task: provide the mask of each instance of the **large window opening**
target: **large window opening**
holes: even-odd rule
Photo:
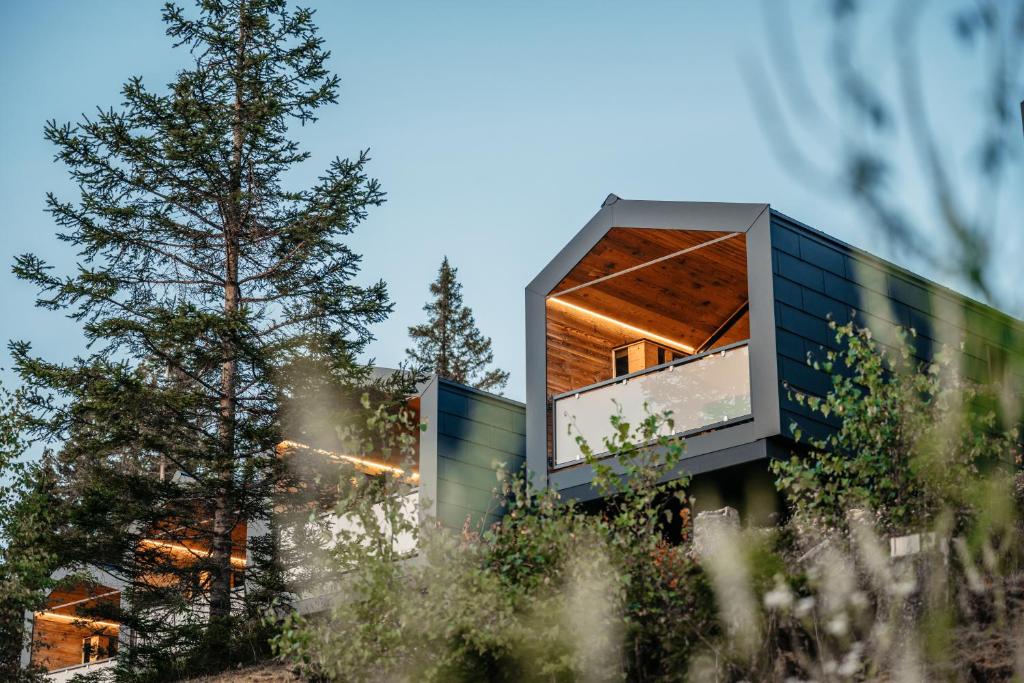
[[[608,418],[617,409],[631,422],[642,417],[645,402],[654,411],[672,410],[677,434],[698,431],[750,416],[749,367],[746,345],[750,334],[745,233],[629,228],[612,228],[550,293],[546,301],[546,358],[549,410],[549,454],[555,465],[571,464],[581,458],[574,436],[581,433],[598,453],[604,436],[609,435]]]
[[[107,586],[83,583],[56,589],[49,595],[45,608],[34,613],[31,656],[32,663],[50,671],[107,661],[116,656],[120,625],[113,616],[117,613],[120,602],[120,591]]]

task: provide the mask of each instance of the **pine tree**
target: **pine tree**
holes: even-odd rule
[[[472,310],[463,303],[462,286],[457,280],[457,271],[445,257],[440,267],[437,280],[430,284],[430,293],[434,298],[422,308],[428,315],[428,322],[409,327],[409,334],[416,347],[406,350],[412,365],[427,371],[432,371],[443,377],[484,390],[501,389],[507,384],[508,372],[500,369],[486,369],[494,362],[490,338],[484,336],[476,326]]]
[[[42,608],[44,592],[50,585],[50,574],[56,568],[54,558],[45,541],[59,523],[59,514],[48,490],[51,479],[44,462],[24,458],[25,445],[21,438],[16,409],[18,394],[11,395],[0,385],[0,681],[39,680],[23,669],[20,656],[29,636],[25,628],[25,612]]]
[[[133,580],[143,573],[179,571],[157,553],[139,551],[141,538],[158,528],[161,538],[207,544],[209,555],[200,554],[189,579],[207,585],[209,623],[222,635],[231,611],[232,531],[267,518],[269,498],[281,482],[274,448],[280,438],[279,408],[290,392],[288,367],[314,365],[325,377],[357,378],[355,358],[371,338],[369,328],[392,310],[383,281],[363,288],[353,283],[361,261],[342,241],[384,197],[377,181],[366,177],[367,151],[353,160],[336,157],[312,188],[287,187],[287,172],[310,157],[289,134],[289,126],[315,122],[318,109],[337,101],[339,79],[325,68],[328,57],[308,9],[289,9],[283,0],[200,0],[194,13],[168,3],[162,13],[173,46],[186,48],[189,63],[164,90],[150,90],[138,76],[124,84],[122,107],[102,110],[76,124],[47,123],[45,134],[80,190],[77,202],[47,195],[47,207],[61,230],[58,236],[81,256],[76,272],[60,277],[36,254],[17,256],[14,274],[40,287],[39,307],[64,311],[82,323],[90,352],[64,365],[34,357],[27,342],[11,343],[15,364],[27,390],[26,415],[34,438],[57,445],[58,470],[76,521],[57,534],[63,561],[103,562]],[[257,572],[248,568],[245,586],[251,586]]]

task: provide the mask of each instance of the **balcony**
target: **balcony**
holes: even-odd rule
[[[116,657],[121,625],[110,615],[117,614],[122,594],[119,588],[94,582],[83,581],[72,585],[60,586],[49,593],[44,608],[33,613],[30,647],[30,662],[58,676],[53,680],[67,680],[76,674],[101,668]],[[75,673],[64,675],[68,670]]]
[[[65,667],[49,671],[47,675],[48,679],[54,683],[64,683],[68,681],[72,681],[75,677],[94,674],[104,669],[113,668],[116,664],[116,656],[104,659]]]
[[[603,454],[605,439],[613,436],[610,417],[618,412],[627,423],[638,424],[648,413],[671,412],[674,423],[672,433],[664,436],[682,435],[687,436],[737,423],[751,418],[751,399],[748,342],[742,341],[708,352],[691,355],[555,396],[552,401],[554,437],[553,461],[556,468],[580,462],[584,458],[575,439],[581,435],[596,454]]]
[[[745,234],[740,231],[632,228],[612,227],[570,268],[553,287],[544,292],[544,348],[548,470],[576,464],[583,458],[575,439],[581,435],[596,454],[603,452],[605,438],[612,435],[610,417],[618,412],[627,423],[636,425],[649,413],[672,412],[674,434],[691,435],[752,419],[750,341],[751,333]]]

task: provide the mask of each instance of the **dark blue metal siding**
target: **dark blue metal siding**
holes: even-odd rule
[[[497,491],[499,483],[496,472],[500,464],[510,471],[520,471],[525,464],[525,407],[521,404],[441,379],[438,387],[437,500],[437,518],[447,527],[459,529],[468,524],[473,529],[482,530],[499,520],[504,513],[503,502]]]
[[[821,436],[836,425],[790,400],[788,387],[819,396],[828,391],[830,380],[826,374],[807,366],[808,354],[822,359],[825,349],[837,346],[828,324],[830,318],[841,324],[851,319],[877,330],[893,324],[916,331],[915,348],[919,360],[930,360],[939,347],[941,339],[963,338],[963,366],[968,377],[981,381],[988,379],[991,353],[1023,355],[1021,323],[872,256],[848,246],[773,211],[771,218],[772,253],[782,434],[791,435],[791,425],[796,424],[807,434]],[[943,319],[943,310],[949,310],[951,305],[962,312],[963,321]]]

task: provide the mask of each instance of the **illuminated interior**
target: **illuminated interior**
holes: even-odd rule
[[[207,572],[180,572],[210,557],[211,547],[209,536],[212,519],[202,519],[197,528],[184,527],[171,519],[155,527],[148,538],[139,541],[138,552],[153,570],[139,578],[140,582],[153,587],[176,587],[192,595],[208,589],[209,577]],[[232,544],[230,561],[232,572],[230,578],[232,590],[242,586],[246,564],[247,525],[244,520],[239,520],[232,529],[231,536]]]
[[[54,590],[47,600],[45,609],[34,613],[32,639],[31,662],[50,671],[91,662],[102,661],[116,656],[120,625],[109,616],[115,613],[120,601],[120,592],[107,586],[79,584],[75,586]]]
[[[287,459],[291,471],[295,478],[294,486],[304,487],[319,479],[333,483],[337,464],[346,463],[353,466],[358,471],[371,476],[388,475],[402,478],[414,484],[419,481],[419,447],[420,397],[414,396],[405,401],[408,425],[395,428],[401,430],[408,430],[407,435],[412,438],[411,453],[385,452],[378,448],[364,452],[347,447],[335,439],[311,443],[299,433],[279,443],[277,449],[278,457]]]
[[[115,619],[120,602],[120,591],[101,585],[80,584],[67,588],[56,589],[50,595],[44,609],[34,613],[31,653],[31,662],[51,671],[84,664],[99,662],[116,656],[121,625]],[[172,519],[153,528],[150,537],[139,541],[138,554],[153,569],[138,578],[140,584],[156,588],[172,588],[184,591],[186,595],[195,595],[208,589],[209,577],[206,572],[180,572],[211,556],[208,536],[210,520],[204,520],[195,528],[186,527]],[[247,527],[243,520],[232,529],[231,572],[230,580],[232,589],[241,587],[246,565],[246,549]]]
[[[546,297],[546,391],[549,402],[554,396],[579,390],[616,377],[640,373],[655,366],[746,340],[750,335],[745,234],[738,233],[635,228],[612,228]]]
[[[419,473],[412,467],[407,474],[404,468],[384,462],[379,455],[375,458],[373,455],[362,457],[314,447],[292,440],[285,440],[278,445],[279,453],[290,454],[297,452],[303,452],[325,457],[336,462],[344,462],[352,465],[359,471],[372,475],[388,474],[401,477],[407,477],[415,482],[419,477]]]
[[[188,541],[180,542],[155,539],[144,539],[139,542],[141,548],[163,555],[168,563],[180,566],[186,566],[199,560],[208,558],[211,554],[208,544],[195,541]],[[243,569],[246,565],[244,538],[234,540],[230,562],[234,569]],[[237,526],[233,536],[240,536],[244,534],[245,525]]]
[[[611,353],[617,348],[645,339],[677,352],[681,356],[748,339],[749,331],[745,236],[737,233],[629,228],[613,228],[550,293],[547,299],[547,393],[549,397],[615,377]]]

